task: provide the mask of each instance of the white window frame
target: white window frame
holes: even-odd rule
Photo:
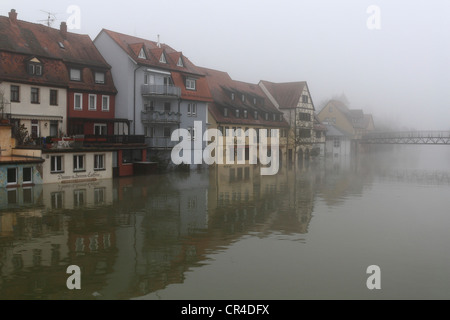
[[[73,81],[81,81],[81,69],[73,68],[71,68],[70,71],[70,80]]]
[[[105,73],[103,72],[95,72],[95,83],[98,84],[105,84]]]
[[[102,111],[109,112],[110,110],[110,96],[103,95],[102,98]],[[105,104],[104,103],[106,97],[107,101],[107,108],[105,108]]]
[[[140,52],[139,53],[138,58],[143,59],[147,59],[144,49],[145,48],[141,48]]]
[[[178,58],[177,66],[182,67],[184,67],[184,65],[182,57],[180,56],[179,60]]]
[[[186,78],[186,89],[189,90],[196,90],[196,79],[190,78]]]
[[[84,155],[77,154],[73,155],[73,157],[74,162],[73,165],[73,172],[81,172],[86,171],[86,156]],[[80,166],[80,158],[83,159],[82,162],[82,166]]]
[[[23,183],[25,184],[29,184],[33,183],[33,167],[23,167],[22,170],[22,175]],[[30,176],[31,180],[27,181],[25,181],[24,176],[25,178],[24,170],[27,169],[31,170]]]
[[[106,169],[105,162],[105,154],[95,154],[94,157],[94,171],[101,171]],[[101,167],[99,165],[101,161]],[[100,158],[101,160],[100,162],[99,160]]]
[[[74,110],[81,111],[83,110],[83,94],[81,93],[75,93],[74,96]],[[77,107],[77,97],[81,98],[80,99],[80,105],[81,106]]]
[[[88,110],[92,111],[96,111],[97,109],[97,95],[95,94],[89,94],[89,98],[88,103],[89,103]],[[91,98],[94,98],[94,103],[92,106],[91,103]]]
[[[167,62],[167,60],[164,53],[162,53],[161,58],[160,56],[159,62],[162,63],[166,64]]]
[[[188,106],[188,116],[192,117],[196,117],[197,115],[197,104],[195,103],[189,103]]]
[[[18,168],[16,167],[9,167],[11,168],[7,168],[7,181],[9,180],[9,176],[8,172],[10,169],[14,169],[15,171],[15,181],[13,182],[7,182],[7,185],[17,185],[18,183]]]
[[[64,156],[60,155],[55,155],[50,157],[50,172],[53,173],[63,173],[64,171]],[[57,164],[57,159],[60,158],[61,160],[61,167],[58,171]],[[52,165],[54,165],[55,169],[56,170],[52,170]],[[52,162],[56,161],[55,162],[55,163]]]
[[[105,128],[104,130],[102,129],[100,129],[100,134],[98,135],[103,136],[104,136],[108,134],[108,129],[106,124],[94,124],[94,134],[96,134],[96,129],[97,127],[101,128]],[[105,134],[103,134],[103,130],[104,131]]]
[[[84,189],[78,189],[74,190],[74,207],[81,207],[85,205],[86,203],[86,190]],[[81,200],[83,201],[80,201]]]

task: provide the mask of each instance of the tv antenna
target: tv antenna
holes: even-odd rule
[[[45,22],[45,24],[49,27],[51,27],[54,21],[55,22],[57,20],[56,15],[56,13],[48,12],[49,11],[39,10],[47,14],[47,19],[43,20],[39,20],[39,22]]]

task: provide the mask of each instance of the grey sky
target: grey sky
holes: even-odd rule
[[[156,41],[159,33],[163,42],[182,52],[197,65],[227,71],[233,79],[256,83],[260,80],[267,80],[276,82],[307,81],[317,109],[327,99],[345,92],[351,108],[361,108],[373,114],[376,122],[391,122],[403,128],[450,130],[450,13],[450,1],[356,0],[352,1],[314,0],[297,1],[293,0],[218,0],[110,1],[60,0],[22,1],[2,0],[0,4],[0,15],[7,15],[11,8],[17,9],[19,19],[34,22],[47,19],[45,11],[54,12],[59,20],[53,23],[53,27],[59,27],[60,22],[68,19],[67,7],[77,5],[81,10],[81,29],[71,31],[90,35],[93,39],[104,28]],[[372,14],[366,11],[371,4],[380,7],[380,30],[368,30],[367,21]]]

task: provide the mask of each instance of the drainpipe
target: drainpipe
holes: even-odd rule
[[[134,71],[134,91],[133,114],[133,134],[136,135],[136,74],[139,69],[143,67],[144,66],[138,66]]]

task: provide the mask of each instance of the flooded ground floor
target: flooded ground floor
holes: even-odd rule
[[[225,300],[374,299],[450,299],[450,234],[447,229],[450,224],[450,148],[446,146],[399,146],[383,148],[377,153],[351,159],[339,158],[282,168],[276,176],[261,176],[256,166],[224,166],[207,170],[106,180],[76,184],[55,184],[0,191],[0,299],[74,299]],[[67,268],[72,265],[79,266],[81,274],[81,290],[68,290],[67,285]],[[367,268],[374,265],[379,266],[381,289],[369,290]]]

